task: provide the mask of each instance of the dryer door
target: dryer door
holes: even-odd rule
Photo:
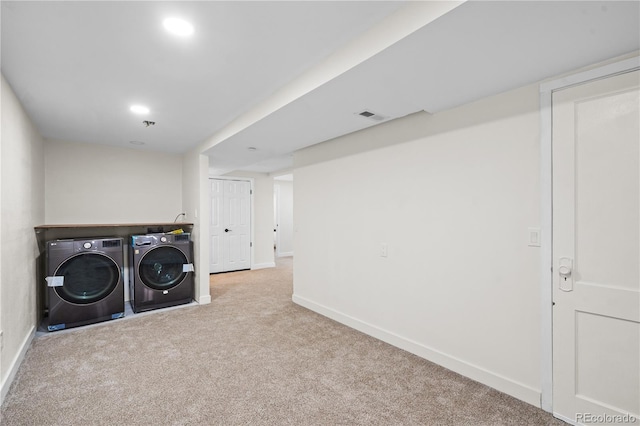
[[[114,260],[107,256],[101,254],[89,253],[82,253],[74,256],[64,261],[57,269],[54,275],[64,277],[63,285],[58,287],[54,287],[56,292],[60,297],[68,302],[76,304],[89,304],[102,300],[114,291],[120,280],[120,269]]]
[[[183,252],[176,248],[171,246],[161,246],[150,250],[143,256],[139,263],[138,270],[139,277],[143,284],[150,288],[157,290],[168,290],[180,284],[187,276],[187,272],[183,271],[184,265],[188,263],[187,258]]]

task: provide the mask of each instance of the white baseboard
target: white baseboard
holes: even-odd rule
[[[253,264],[251,268],[253,270],[260,269],[271,268],[275,267],[275,262],[267,262],[265,263]]]
[[[337,311],[294,294],[292,298],[293,302],[304,307],[334,320],[371,336],[421,357],[462,375],[486,385],[535,406],[540,407],[541,392],[528,386],[488,370],[419,343]]]
[[[204,295],[200,296],[197,302],[202,305],[211,303],[211,296],[209,293],[208,295]]]
[[[9,389],[15,378],[16,374],[35,335],[36,327],[33,325],[31,329],[28,333],[24,339],[20,348],[20,350],[13,359],[8,371],[6,378],[2,381],[0,397],[0,405],[3,403],[5,398],[8,393]]]
[[[278,252],[278,257],[291,257],[295,254],[292,252],[280,252],[279,254]]]

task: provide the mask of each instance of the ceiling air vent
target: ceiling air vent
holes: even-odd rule
[[[384,121],[387,117],[376,113],[369,110],[366,110],[356,114],[361,116],[377,122]]]

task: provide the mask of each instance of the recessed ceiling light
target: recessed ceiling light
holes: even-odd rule
[[[194,30],[193,26],[188,22],[182,19],[176,18],[168,18],[163,21],[163,25],[166,30],[176,35],[184,37],[189,36],[193,34]]]
[[[255,151],[258,149],[255,147],[248,147],[247,149],[250,151]]]
[[[150,111],[148,107],[141,105],[133,105],[130,107],[130,111],[135,113],[138,114],[148,114]]]
[[[146,142],[138,141],[131,141],[128,143],[135,145],[144,145],[145,143]]]

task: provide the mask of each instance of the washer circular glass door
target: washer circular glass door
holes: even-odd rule
[[[109,257],[104,255],[92,253],[84,253],[75,256],[64,261],[57,269],[54,276],[64,276],[63,285],[58,287],[54,287],[57,294],[63,299],[69,302],[77,304],[88,304],[96,302],[103,299],[113,292],[120,280],[120,269],[115,261]]]
[[[139,263],[138,269],[138,273],[141,280],[146,286],[156,290],[167,290],[176,286],[182,282],[187,274],[183,270],[183,265],[188,263],[187,259],[183,252],[174,247],[168,246],[162,246],[153,249],[144,254]]]

